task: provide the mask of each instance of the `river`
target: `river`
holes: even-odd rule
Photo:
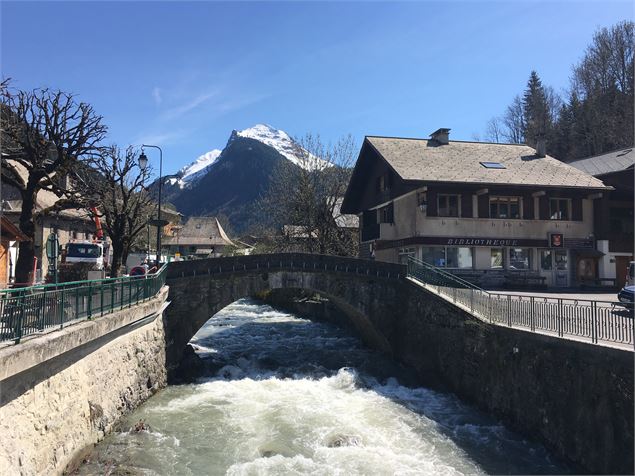
[[[197,352],[209,365],[209,375],[192,384],[170,386],[154,396],[122,421],[120,430],[106,437],[95,449],[88,462],[79,469],[79,474],[206,475],[284,475],[297,474],[326,475],[382,475],[541,474],[567,473],[568,469],[558,462],[539,444],[527,440],[451,395],[416,386],[414,377],[408,370],[366,347],[348,332],[328,324],[312,322],[272,308],[257,301],[239,300],[215,315],[191,340]],[[134,427],[141,419],[146,430],[136,432]]]

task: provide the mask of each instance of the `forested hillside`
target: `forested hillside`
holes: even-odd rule
[[[598,30],[578,63],[573,66],[568,90],[560,94],[548,85],[543,84],[537,71],[531,71],[525,90],[514,98],[502,115],[493,118],[487,123],[486,139],[493,142],[525,143],[534,147],[538,138],[542,137],[546,140],[548,154],[565,162],[622,148],[633,146],[634,118],[634,87],[633,80],[634,22],[626,21],[610,27]]]

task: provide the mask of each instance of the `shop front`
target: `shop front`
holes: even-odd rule
[[[513,239],[450,237],[413,237],[401,240],[378,241],[374,244],[378,255],[381,259],[406,263],[409,257],[414,257],[434,266],[445,269],[464,278],[484,286],[502,286],[512,283],[531,283],[551,287],[565,287],[574,285],[580,276],[594,277],[597,269],[597,258],[580,252],[580,249],[593,251],[593,240],[572,239],[567,241],[562,234],[551,233],[546,239]],[[571,264],[574,257],[576,258],[575,268]],[[584,256],[583,261],[577,258]]]

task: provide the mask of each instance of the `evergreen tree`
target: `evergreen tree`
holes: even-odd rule
[[[551,128],[546,93],[541,81],[536,71],[531,71],[530,77],[522,100],[524,123],[525,129],[523,135],[526,143],[531,146],[535,147],[537,138],[539,137],[546,138]]]

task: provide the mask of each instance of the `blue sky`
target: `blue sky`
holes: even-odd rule
[[[1,2],[1,76],[11,77],[16,88],[47,86],[77,93],[82,100],[92,103],[110,128],[109,141],[123,145],[150,142],[164,147],[164,172],[171,173],[211,149],[223,147],[233,129],[243,129],[264,121],[297,137],[312,131],[331,141],[350,132],[359,144],[366,134],[424,137],[439,127],[451,127],[453,139],[471,140],[477,135],[483,137],[487,119],[502,112],[515,94],[523,90],[531,69],[536,69],[545,83],[562,92],[568,85],[572,65],[578,61],[597,28],[634,18],[632,2],[473,2],[160,2]]]

